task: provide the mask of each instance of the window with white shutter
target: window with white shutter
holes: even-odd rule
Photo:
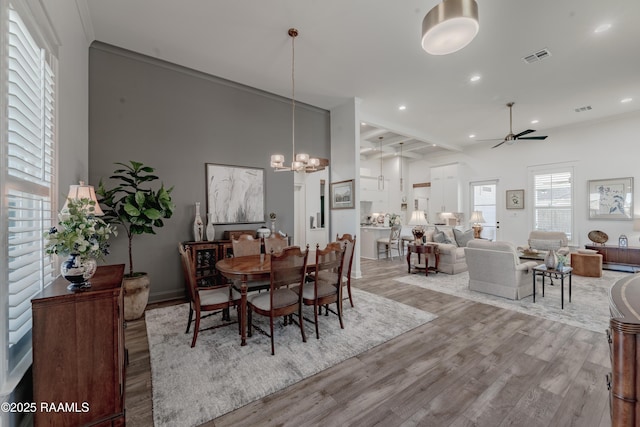
[[[549,169],[532,170],[533,218],[533,230],[557,231],[561,231],[565,232],[569,240],[572,241],[573,231],[573,167],[568,166]]]
[[[10,392],[31,363],[31,298],[52,282],[56,275],[52,257],[45,254],[43,233],[55,223],[55,193],[56,93],[55,58],[34,37],[22,14],[22,8],[16,8],[10,3],[2,2],[2,16],[9,16],[1,27],[3,47],[0,62],[7,73],[3,73],[0,93],[6,94],[0,102],[6,114],[0,127],[2,131],[0,151],[1,155],[2,193],[0,223],[3,239],[0,250],[1,286],[6,287],[0,294],[2,318],[2,368],[0,375],[2,396]]]

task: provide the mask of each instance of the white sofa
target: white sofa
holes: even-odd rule
[[[466,255],[466,261],[469,273],[469,289],[493,295],[516,300],[531,295],[533,291],[532,276],[531,269],[537,265],[537,261],[520,262],[516,248],[510,242],[494,242],[478,239],[469,242],[465,249]]]
[[[467,266],[464,248],[468,240],[472,240],[472,230],[468,230],[467,232],[463,232],[456,230],[455,235],[452,227],[426,226],[424,239],[429,243],[435,243],[438,245],[439,253],[438,271],[447,274],[456,274],[467,271]],[[433,241],[435,237],[437,241],[436,232],[443,232],[446,238],[450,243]],[[429,255],[429,266],[435,266],[435,260],[433,255]],[[417,257],[417,254],[412,254],[412,257]],[[456,233],[458,237],[456,240]]]

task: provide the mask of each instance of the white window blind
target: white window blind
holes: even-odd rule
[[[6,315],[3,331],[5,370],[1,375],[3,391],[12,386],[7,383],[22,376],[31,359],[31,298],[55,279],[53,258],[44,253],[43,233],[53,225],[55,207],[52,202],[55,188],[55,80],[53,59],[34,39],[17,11],[9,7],[7,34],[6,55],[3,59],[8,71],[6,80],[2,85],[6,87],[7,99],[3,102],[8,113],[5,125],[6,135],[2,139],[6,145],[2,150],[3,156],[2,170],[3,214],[0,218],[1,225],[6,234],[6,257],[0,261],[8,292],[3,292],[3,311]]]
[[[558,231],[562,231],[566,233],[569,240],[572,241],[573,215],[572,169],[564,169],[555,171],[535,172],[533,178],[534,230]]]

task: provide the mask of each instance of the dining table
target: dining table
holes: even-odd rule
[[[216,269],[225,277],[231,281],[233,286],[241,293],[241,300],[239,314],[239,318],[241,333],[241,346],[246,345],[246,340],[248,328],[247,321],[247,294],[250,282],[270,280],[271,258],[271,254],[261,254],[227,258],[219,260],[216,264]],[[307,261],[307,271],[315,271],[316,254],[315,251],[310,250]],[[257,288],[252,288],[250,290],[269,289],[270,285]]]

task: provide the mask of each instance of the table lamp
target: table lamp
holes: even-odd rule
[[[418,210],[414,210],[409,221],[408,225],[413,225],[414,227],[412,230],[413,235],[415,240],[415,244],[422,244],[422,239],[425,233],[424,226],[429,224],[425,216],[424,211]]]
[[[67,207],[69,199],[76,200],[83,199],[87,199],[91,200],[95,202],[94,209],[94,216],[103,216],[104,214],[99,205],[97,199],[95,192],[94,187],[90,185],[86,185],[84,181],[79,181],[79,185],[70,185],[69,191],[64,205],[62,210],[64,211]]]
[[[469,222],[473,224],[472,228],[474,231],[474,238],[479,239],[483,228],[481,224],[482,223],[486,222],[483,216],[482,211],[473,211]]]

